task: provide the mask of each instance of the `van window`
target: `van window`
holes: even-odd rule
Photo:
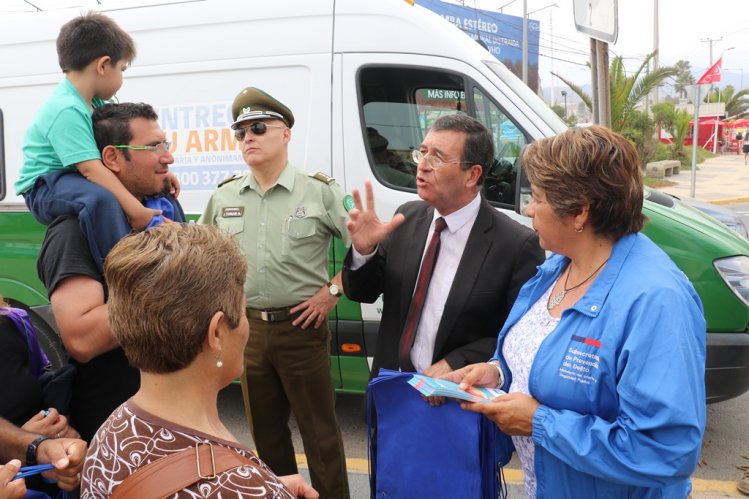
[[[485,197],[495,204],[514,205],[516,171],[514,165],[518,153],[528,141],[524,133],[488,95],[462,75],[422,68],[377,66],[363,68],[359,75],[360,100],[364,124],[363,132],[371,169],[375,178],[389,187],[401,190],[415,190],[416,165],[411,157],[412,150],[418,149],[429,128],[440,116],[465,112],[483,122],[492,133],[495,147],[495,160],[489,169],[484,186]]]
[[[484,183],[484,193],[487,200],[503,204],[514,205],[516,179],[517,175],[515,164],[520,151],[528,142],[525,136],[515,123],[487,96],[477,87],[473,87],[473,94],[476,116],[491,132],[494,140],[495,158],[487,173]]]

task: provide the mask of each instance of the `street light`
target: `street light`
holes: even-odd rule
[[[528,82],[528,16],[533,13],[535,13],[550,7],[558,7],[557,3],[550,4],[548,5],[530,12],[527,11],[527,0],[523,0],[522,36],[522,80],[527,86]]]
[[[736,71],[740,72],[740,86],[739,90],[743,90],[743,68],[722,68],[726,71],[736,72]]]
[[[499,7],[498,9],[500,13],[503,13],[503,8],[507,7],[508,6],[517,1],[518,0],[511,0],[511,1]]]
[[[557,3],[553,3],[527,13],[526,12],[526,17],[545,9],[553,7],[559,7]]]
[[[567,116],[567,93],[564,89],[560,92],[564,99],[564,117],[566,120]]]

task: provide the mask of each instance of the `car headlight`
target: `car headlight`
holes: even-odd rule
[[[747,306],[749,306],[749,256],[742,255],[715,260],[713,264],[716,269],[724,281],[729,287],[742,301]]]

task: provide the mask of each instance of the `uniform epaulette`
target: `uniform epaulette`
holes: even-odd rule
[[[309,175],[313,178],[329,185],[335,182],[335,179],[328,175],[322,172],[316,172],[316,173]]]
[[[241,178],[241,175],[236,175],[236,174],[222,180],[217,186],[217,187],[221,187],[225,184],[234,180]]]

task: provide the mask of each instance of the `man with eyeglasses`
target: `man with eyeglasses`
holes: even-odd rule
[[[384,304],[371,376],[376,376],[380,368],[419,372],[435,377],[472,363],[487,361],[495,351],[497,335],[522,284],[536,273],[536,266],[545,259],[533,232],[493,208],[481,195],[481,185],[495,157],[491,132],[478,121],[466,115],[456,114],[441,117],[435,121],[413,157],[417,164],[416,185],[420,199],[400,206],[391,221],[383,223],[376,216],[371,183],[365,183],[365,203],[357,190],[353,190],[355,208],[350,211],[349,229],[353,243],[344,261],[343,280],[347,297],[355,301],[372,303],[382,294]]]
[[[328,251],[333,237],[341,238],[348,247],[350,240],[345,225],[348,218],[343,192],[333,179],[322,173],[306,173],[288,163],[288,146],[295,117],[288,107],[260,89],[248,86],[235,98],[232,108],[235,135],[250,171],[223,181],[212,196],[199,222],[216,225],[232,233],[247,257],[248,268],[245,291],[251,333],[245,349],[245,373],[241,380],[248,420],[259,457],[279,476],[298,473],[288,422],[292,410],[299,425],[313,486],[323,498],[348,498],[349,493],[343,444],[335,413],[335,398],[330,374],[328,314],[335,306],[342,293],[340,273],[328,279]]]
[[[63,216],[48,226],[37,264],[40,279],[46,286],[59,331],[66,349],[77,369],[77,373],[73,388],[70,419],[85,441],[89,441],[111,412],[136,392],[139,386],[139,372],[130,366],[109,328],[106,300],[107,289],[103,274],[89,250],[89,243],[75,216]],[[181,206],[170,194],[169,165],[174,161],[165,134],[158,124],[156,111],[148,104],[122,103],[106,105],[95,109],[92,117],[94,134],[103,163],[135,198],[162,211],[164,216],[178,222],[186,221]],[[113,218],[126,216],[121,210],[107,214]],[[87,206],[83,209],[97,209],[97,206]],[[67,175],[81,175],[75,171]]]

